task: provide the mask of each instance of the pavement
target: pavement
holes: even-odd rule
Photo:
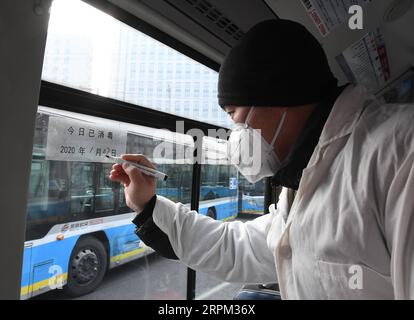
[[[74,299],[79,300],[186,300],[187,274],[187,267],[178,261],[165,259],[156,253],[154,253],[139,259],[113,269],[109,270],[102,283],[94,292]],[[238,290],[241,288],[241,284],[235,284],[224,282],[202,272],[196,272],[196,299],[205,300],[231,300]],[[59,290],[55,290],[33,298],[38,300],[49,299],[72,299]]]

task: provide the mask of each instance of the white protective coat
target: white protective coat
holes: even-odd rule
[[[299,189],[289,213],[287,199],[287,190],[282,191],[277,207],[271,205],[269,214],[248,222],[220,222],[196,213],[163,197],[158,196],[153,215],[155,223],[168,235],[174,251],[183,263],[197,270],[206,272],[227,281],[246,283],[266,283],[279,282],[282,299],[414,299],[414,105],[382,105],[374,100],[368,100],[368,96],[362,87],[348,86],[338,98],[324,128],[317,146],[303,174]]]

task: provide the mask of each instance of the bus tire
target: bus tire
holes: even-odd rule
[[[207,213],[206,215],[214,219],[217,219],[217,212],[215,207],[213,206],[214,207],[210,207],[207,209]]]
[[[65,291],[69,296],[76,297],[84,295],[93,291],[99,286],[103,279],[106,272],[108,263],[107,264],[108,257],[103,243],[94,237],[86,236],[87,237],[80,238],[73,250],[70,259],[68,269],[68,277],[67,284],[65,287]]]

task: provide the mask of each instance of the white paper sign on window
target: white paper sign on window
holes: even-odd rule
[[[126,145],[127,133],[115,127],[109,127],[104,125],[100,125],[68,118],[50,116],[49,120],[46,153],[46,160],[75,161],[98,162],[110,162],[105,155],[118,156],[126,152]]]

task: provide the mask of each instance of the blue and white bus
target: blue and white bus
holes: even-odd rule
[[[76,114],[43,107],[39,107],[36,124],[28,201],[27,226],[21,287],[21,299],[27,299],[58,287],[63,287],[69,295],[78,296],[93,291],[101,282],[107,270],[154,252],[143,243],[135,233],[135,226],[132,222],[134,215],[126,205],[123,186],[108,179],[112,163],[46,160],[45,154],[47,145],[48,124],[51,117],[62,117],[78,121]],[[236,217],[238,210],[237,188],[234,187],[234,179],[238,179],[236,169],[228,165],[207,165],[202,170],[199,212],[219,220],[228,220]],[[164,163],[157,166],[160,170],[167,173],[170,178],[165,182],[158,182],[157,193],[172,200],[186,204],[190,203],[192,165],[186,164],[181,165]],[[127,153],[143,153],[151,156],[154,146],[158,143],[154,137],[154,130],[148,136],[145,127],[128,125],[127,130]]]

